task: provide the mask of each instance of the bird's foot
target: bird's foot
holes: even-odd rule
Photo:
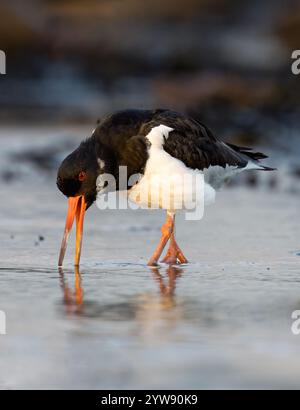
[[[187,258],[186,258],[181,250],[175,240],[172,240],[170,244],[169,248],[165,256],[161,261],[163,263],[170,264],[168,265],[179,264],[183,264],[188,262]]]

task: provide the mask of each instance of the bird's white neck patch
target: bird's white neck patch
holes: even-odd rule
[[[164,138],[168,138],[170,132],[174,129],[165,125],[160,125],[152,128],[148,135],[146,137],[151,144],[151,147],[161,148],[164,143]]]

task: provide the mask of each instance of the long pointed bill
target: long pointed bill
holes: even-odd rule
[[[62,266],[67,246],[68,241],[71,231],[75,217],[76,215],[76,238],[75,261],[75,266],[79,265],[81,251],[84,216],[86,208],[86,204],[85,200],[83,196],[78,196],[76,197],[69,197],[69,206],[66,221],[63,239],[62,240],[60,252],[59,257],[58,266]]]
[[[86,203],[84,197],[82,196],[77,207],[76,216],[76,241],[75,262],[75,266],[77,267],[79,266],[80,256],[81,256],[82,240],[83,229],[84,217],[86,209]]]

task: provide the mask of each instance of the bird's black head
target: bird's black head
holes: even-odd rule
[[[99,168],[97,159],[95,139],[91,137],[80,145],[77,149],[65,158],[59,168],[57,178],[57,185],[61,192],[68,197],[68,203],[69,203],[64,233],[59,258],[59,266],[62,266],[63,261],[67,246],[68,239],[73,225],[74,220],[76,217],[76,235],[75,258],[75,265],[78,266],[80,258],[82,240],[84,216],[87,208],[95,201],[97,192],[96,189],[96,184]]]
[[[89,140],[84,142],[74,151],[64,159],[59,168],[57,178],[57,186],[62,193],[68,197],[84,196],[86,204],[86,209],[91,206],[96,199],[96,181],[98,174],[98,165],[95,147],[92,141]]]

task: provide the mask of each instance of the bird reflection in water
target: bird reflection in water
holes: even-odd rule
[[[136,328],[136,333],[142,338],[144,343],[150,344],[160,344],[171,339],[174,331],[176,330],[178,323],[182,318],[182,305],[178,300],[175,293],[176,285],[178,278],[182,275],[183,269],[171,265],[166,268],[155,267],[151,268],[152,274],[155,281],[159,286],[159,294],[151,292],[144,292],[138,296],[138,300],[135,319],[138,324]]]
[[[59,268],[60,280],[61,287],[63,291],[63,302],[66,308],[66,314],[80,314],[82,311],[84,299],[83,301],[83,292],[81,276],[78,266],[75,266],[74,271],[74,290],[69,286],[62,268]]]
[[[162,304],[164,305],[166,309],[176,305],[175,295],[176,283],[177,279],[182,275],[183,269],[178,268],[172,265],[170,265],[166,270],[166,278],[164,278],[160,271],[160,268],[156,267],[151,268],[155,281],[159,284],[161,299]]]
[[[70,285],[62,268],[59,269],[60,279],[60,283],[63,293],[63,303],[66,315],[77,315],[91,317],[102,317],[103,319],[126,320],[141,320],[148,323],[162,317],[165,312],[172,311],[176,306],[175,290],[177,279],[181,276],[183,269],[171,265],[166,268],[165,273],[161,272],[162,267],[153,267],[151,270],[154,280],[159,286],[159,295],[156,293],[142,292],[122,302],[114,304],[102,304],[101,301],[85,301],[81,275],[77,266],[74,270],[74,287]],[[179,313],[174,312],[175,316]]]

